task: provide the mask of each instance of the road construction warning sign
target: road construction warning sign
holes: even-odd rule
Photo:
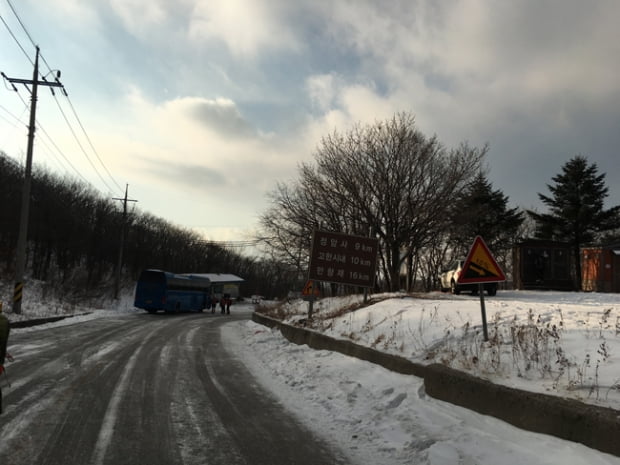
[[[319,296],[320,294],[320,290],[319,286],[315,284],[312,280],[308,280],[305,285],[302,291],[302,295],[305,296]]]
[[[481,237],[477,236],[464,263],[463,268],[457,280],[457,284],[469,284],[506,281],[506,277]]]

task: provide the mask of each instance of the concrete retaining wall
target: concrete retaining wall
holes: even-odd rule
[[[581,402],[543,394],[539,394],[494,384],[490,382],[440,364],[424,365],[414,363],[402,357],[391,355],[344,340],[337,340],[320,333],[303,328],[293,326],[255,312],[252,317],[253,321],[266,326],[279,328],[284,337],[293,343],[301,345],[305,344],[314,349],[335,351],[380,365],[392,371],[424,378],[425,391],[429,395],[440,400],[464,407],[483,414],[492,416],[507,422],[519,428],[570,440],[604,452],[620,456],[620,412],[612,409],[589,405]]]
[[[23,328],[35,326],[50,323],[56,322],[64,319],[78,316],[82,316],[90,314],[91,312],[85,313],[70,315],[51,317],[37,319],[14,321],[10,322],[10,328]]]

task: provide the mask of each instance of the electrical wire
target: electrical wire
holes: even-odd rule
[[[13,127],[17,127],[17,125],[13,122],[9,120],[9,119],[2,115],[0,115],[0,118],[7,122],[9,124],[13,126]]]
[[[17,127],[17,124],[24,124],[22,120],[24,114],[27,110],[27,106],[24,107],[24,110],[21,117],[19,117],[15,116],[12,112],[2,105],[0,105],[0,109],[1,109],[15,120],[18,123],[15,123],[11,121],[4,117],[1,117],[10,124],[15,127]]]
[[[36,127],[39,130],[47,137],[50,143],[54,146],[56,150],[74,171],[80,179],[82,179],[86,184],[90,185],[90,183],[71,162],[69,159],[56,144],[52,138],[38,121],[35,121]],[[28,105],[23,98],[20,93],[16,93],[24,105],[25,111],[28,107]],[[58,160],[59,160],[56,156],[53,151],[48,152]],[[59,161],[61,165],[63,163]]]
[[[86,131],[72,103],[68,95],[65,94],[65,96],[79,125],[83,132],[94,154],[95,154],[101,165],[103,167],[110,178],[114,183],[119,190],[119,191],[123,191],[123,189],[114,178],[109,171],[103,162]]]
[[[92,151],[110,179],[117,188],[122,192],[123,189],[110,172],[100,156],[79,117],[75,108],[63,86],[62,87],[63,93],[67,99],[73,114]],[[84,148],[70,122],[62,108],[52,88],[52,93],[56,101],[58,107],[73,136],[85,157],[105,187],[112,193],[113,190],[103,177]],[[32,45],[36,47],[34,40],[10,0],[6,0],[9,6]],[[3,23],[24,54],[28,57],[30,63],[34,65],[32,60],[27,53],[4,19],[2,18]],[[53,72],[51,67],[41,52],[39,52],[39,56],[48,70],[48,74]],[[42,73],[39,73],[44,81],[46,80]],[[56,82],[60,83],[57,77]]]
[[[91,184],[82,174],[71,162],[68,158],[56,144],[46,131],[37,122],[37,128],[46,136],[50,143],[72,169],[75,173],[85,184],[89,185]],[[62,165],[63,163],[45,143],[44,138],[38,138],[48,150],[48,154],[49,153]],[[69,171],[65,168],[63,164],[63,168],[67,171]]]
[[[262,241],[258,240],[234,241],[218,241],[204,240],[196,241],[201,244],[208,245],[218,246],[226,248],[240,248],[253,247],[257,245]]]
[[[19,118],[10,111],[4,106],[0,105],[0,109],[4,111],[8,115],[16,121],[12,121],[0,113],[0,118],[1,118],[14,128],[17,129],[20,125],[25,126],[22,119],[27,110],[27,106],[24,107],[22,114]],[[7,131],[3,136],[0,141],[4,145],[11,135],[11,131]]]
[[[113,191],[99,172],[89,156],[82,145],[67,117],[56,97],[54,96],[58,107],[74,138],[83,153],[91,166],[99,178],[109,191],[111,192]]]
[[[13,6],[10,0],[6,0],[13,13],[22,27],[27,36],[32,44],[35,45],[34,41],[33,40],[25,26],[22,21],[17,12]]]
[[[34,63],[31,58],[21,44],[17,38],[12,31],[8,24],[2,16],[0,14],[0,18],[11,36],[17,44],[27,58],[34,67]]]

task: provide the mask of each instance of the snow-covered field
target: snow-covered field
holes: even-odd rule
[[[339,338],[345,338],[420,362],[442,361],[507,385],[564,396],[619,409],[620,357],[620,295],[548,292],[500,291],[497,296],[485,299],[490,341],[483,341],[479,297],[429,293],[416,298],[400,295],[373,295],[374,304],[351,312],[342,313],[341,308],[361,301],[361,296],[321,300],[314,305],[316,329]],[[520,430],[500,421],[425,396],[422,379],[393,373],[372,364],[341,355],[289,343],[277,332],[247,320],[226,325],[222,334],[229,348],[246,363],[260,381],[315,431],[346,450],[361,463],[446,465],[451,464],[620,464],[620,458],[599,452],[578,444]],[[299,300],[279,306],[279,313],[291,322],[305,318],[308,304]],[[132,311],[129,297],[114,308],[98,310],[79,319],[103,317]],[[250,315],[255,306],[239,303],[232,311]],[[40,317],[45,315],[45,304],[40,303],[32,313]],[[69,324],[73,319],[52,324]],[[14,331],[37,331],[33,328]]]
[[[480,297],[467,295],[454,296],[437,292],[421,295],[417,298],[404,295],[376,295],[371,298],[378,303],[342,315],[340,310],[362,300],[361,296],[321,300],[315,306],[313,328],[336,338],[344,338],[421,363],[439,362],[509,386],[574,398],[590,403],[612,407],[620,410],[620,294],[514,291],[501,291],[494,297],[484,296],[489,340],[485,342],[483,336]],[[296,301],[279,309],[281,317],[290,322],[306,317],[308,304]]]

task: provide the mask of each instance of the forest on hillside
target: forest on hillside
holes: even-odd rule
[[[35,167],[33,171],[26,260],[26,278],[43,281],[48,288],[64,296],[103,296],[112,293],[121,244],[121,232],[124,228],[123,261],[121,273],[121,287],[132,287],[143,269],[154,268],[180,273],[230,273],[243,277],[242,291],[247,295],[259,292],[271,296],[285,295],[292,288],[297,286],[297,278],[288,267],[263,259],[242,255],[236,251],[205,240],[199,234],[137,209],[132,209],[124,222],[122,202],[104,197],[90,186],[80,181],[66,177],[61,177]],[[16,247],[18,235],[24,168],[4,153],[0,152],[0,195],[3,207],[0,211],[0,279],[7,283],[13,280]]]

